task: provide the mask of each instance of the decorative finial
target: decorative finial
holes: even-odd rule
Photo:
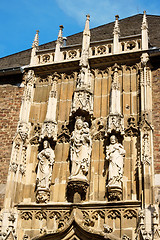
[[[89,27],[90,15],[88,13],[86,16],[86,21],[84,30],[84,34],[86,34],[86,32],[89,32]]]
[[[64,29],[63,25],[60,25],[59,28],[60,28],[58,36],[58,39],[63,40],[63,35],[62,37],[63,33],[63,29]]]
[[[119,53],[119,37],[120,33],[119,22],[119,15],[116,15],[115,18],[115,22],[113,32],[114,37],[113,42],[113,53],[115,54]]]
[[[147,17],[146,16],[146,11],[143,11],[143,17],[142,26],[142,30],[147,29],[148,29]]]
[[[90,15],[88,13],[86,16],[87,20],[90,20]]]
[[[119,20],[118,22],[119,18],[119,15],[116,15],[115,18],[115,22],[113,34],[119,34],[120,33],[119,24]]]
[[[115,19],[118,20],[119,19],[119,15],[115,15]]]
[[[142,32],[142,50],[147,50],[148,48],[148,26],[146,14],[146,11],[144,11],[143,14],[143,19],[141,28]]]
[[[38,47],[39,43],[39,30],[36,30],[36,32],[35,36],[32,46],[32,48],[36,47],[34,48]]]

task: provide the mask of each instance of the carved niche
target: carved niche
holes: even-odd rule
[[[41,137],[43,140],[46,136],[48,138],[52,138],[54,142],[55,141],[57,140],[57,123],[53,121],[44,121],[42,128],[42,132]]]
[[[123,136],[124,134],[124,119],[122,115],[117,113],[110,113],[107,119],[107,134],[109,134],[114,130],[116,132],[120,132]]]
[[[89,126],[88,122],[84,121],[85,120],[81,117],[77,117],[76,119],[74,131],[72,133],[70,141],[71,141],[70,146],[71,144],[70,150],[71,170],[71,174],[69,178],[68,187],[68,192],[71,193],[78,192],[81,196],[81,199],[85,197],[81,195],[86,195],[85,194],[88,186],[88,181],[87,176],[90,164],[90,160],[92,147],[92,143],[91,138]]]
[[[116,64],[115,64],[112,69],[113,72],[112,77],[111,89],[110,96],[110,112],[108,116],[107,121],[106,135],[110,134],[113,130],[118,133],[122,135],[124,135],[124,118],[122,114],[121,113],[121,97],[119,78],[119,70],[121,70],[121,68]]]
[[[85,89],[78,89],[74,92],[72,104],[72,108],[71,113],[73,114],[77,112],[78,110],[82,112],[85,112],[91,115],[93,114],[93,94],[89,91]]]

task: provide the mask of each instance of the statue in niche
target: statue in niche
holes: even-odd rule
[[[121,189],[122,187],[122,183],[123,171],[123,167],[125,152],[124,148],[118,141],[115,135],[112,135],[110,138],[110,144],[107,148],[106,146],[106,160],[109,161],[108,178],[108,186],[107,184],[108,189],[116,189],[114,188]]]
[[[52,170],[54,162],[55,156],[53,149],[50,146],[49,142],[46,139],[43,143],[43,147],[44,149],[39,153],[37,157],[39,161],[38,163],[37,178],[36,180],[37,184],[37,190],[49,190],[50,184],[51,182]]]
[[[70,151],[72,167],[71,165],[71,175],[69,179],[72,180],[76,180],[87,181],[87,177],[86,176],[88,172],[89,164],[90,166],[91,147],[92,144],[91,139],[89,125],[88,123],[83,121],[82,118],[77,118],[76,122],[75,123],[75,128],[72,134],[71,139],[71,147]]]

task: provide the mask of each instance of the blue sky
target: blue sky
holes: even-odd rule
[[[117,13],[120,17],[120,19],[136,14],[141,13],[146,9],[147,14],[160,15],[159,0],[0,0],[0,58],[30,48],[32,44],[36,30],[40,30],[40,44],[56,40],[60,24],[64,25],[64,37],[84,30],[85,17],[88,12],[91,16],[90,23],[91,28],[114,21],[114,17]]]

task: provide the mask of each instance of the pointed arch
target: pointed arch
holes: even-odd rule
[[[120,238],[116,237],[114,234],[110,233],[111,234],[99,232],[93,229],[93,230],[85,228],[81,226],[74,220],[73,220],[71,224],[66,228],[65,227],[62,231],[53,233],[46,234],[42,236],[38,236],[33,238],[32,240],[89,240],[87,239],[96,240],[120,240]]]

